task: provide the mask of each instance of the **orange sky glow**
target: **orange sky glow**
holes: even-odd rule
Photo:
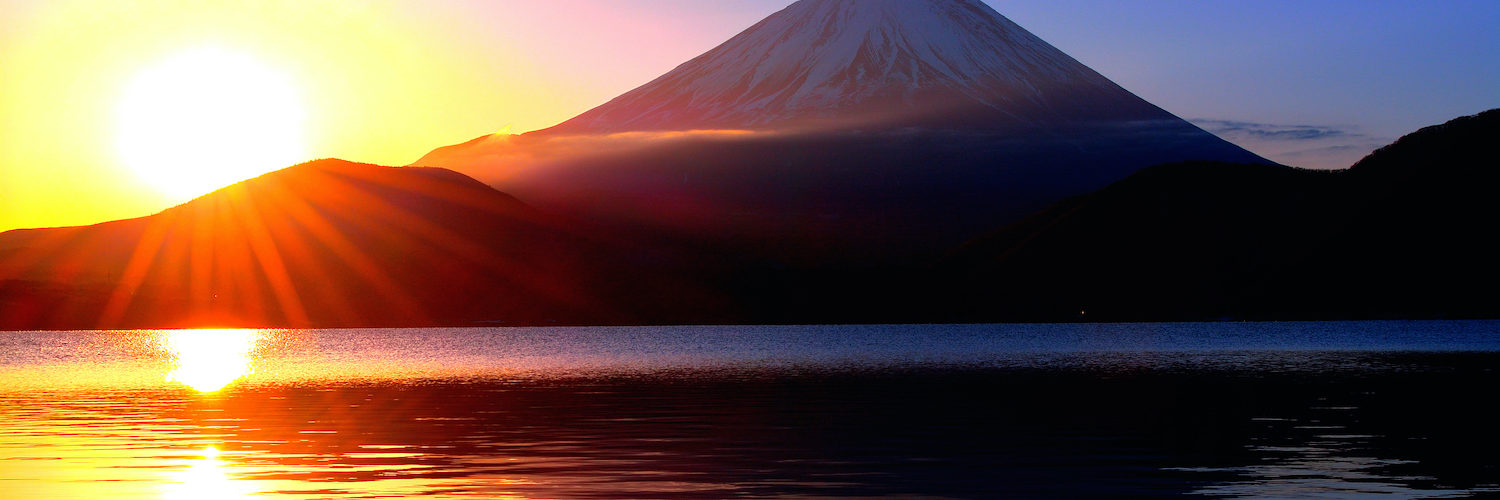
[[[388,165],[408,164],[435,147],[461,142],[508,127],[515,134],[555,124],[647,80],[742,29],[746,21],[678,23],[644,17],[641,9],[615,2],[566,0],[542,9],[521,2],[497,4],[322,0],[279,0],[230,2],[67,0],[49,2],[0,0],[0,169],[0,230],[85,224],[147,215],[234,181],[310,159],[332,157]],[[623,39],[645,42],[630,60],[602,56],[601,48]],[[205,55],[223,61],[196,75],[184,61]],[[727,10],[702,15],[753,18],[770,12]],[[617,75],[609,81],[578,75],[576,64],[589,64],[592,73]],[[211,88],[200,95],[183,97],[184,89]],[[234,86],[232,82],[249,80],[275,83]],[[197,175],[209,169],[225,172],[217,177]]]

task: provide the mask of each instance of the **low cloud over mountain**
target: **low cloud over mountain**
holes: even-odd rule
[[[1390,142],[1393,138],[1371,135],[1363,132],[1359,127],[1346,125],[1280,124],[1201,118],[1189,120],[1194,124],[1216,135],[1280,163],[1306,168],[1319,169],[1339,169],[1348,167],[1372,151]]]

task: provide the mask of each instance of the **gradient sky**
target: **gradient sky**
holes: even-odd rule
[[[550,126],[633,88],[719,43],[786,5],[791,0],[486,0],[430,1],[271,0],[208,2],[181,0],[0,0],[0,229],[81,224],[146,215],[185,200],[148,187],[121,163],[110,124],[125,82],[148,66],[186,50],[210,45],[247,54],[295,81],[306,103],[307,155],[397,165],[411,162],[429,150],[503,129],[522,132]],[[986,0],[1006,16],[1145,99],[1269,158],[1302,167],[1337,168],[1414,129],[1500,105],[1500,1],[1299,0],[1216,1],[1180,0]]]

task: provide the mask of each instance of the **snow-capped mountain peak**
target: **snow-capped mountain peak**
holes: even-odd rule
[[[997,13],[979,0],[801,0],[666,74],[603,105],[548,130],[552,133],[605,133],[642,130],[749,129],[875,123],[940,123],[994,126],[1028,125],[1041,122],[1163,118],[1161,112]]]

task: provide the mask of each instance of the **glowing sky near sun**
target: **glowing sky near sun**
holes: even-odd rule
[[[301,104],[300,155],[405,165],[432,149],[506,128],[518,133],[552,125],[622,93],[729,38],[791,0],[550,0],[545,2],[494,0],[273,0],[206,2],[183,0],[0,0],[0,229],[92,223],[153,213],[191,196],[168,189],[140,174],[120,150],[117,112],[144,71],[199,49],[240,54],[293,84]],[[1473,0],[1426,2],[1329,0],[1242,2],[1071,0],[1044,2],[988,0],[998,11],[1148,100],[1272,158],[1290,162],[1330,161],[1315,148],[1369,147],[1416,128],[1500,105],[1500,2]],[[1324,143],[1285,142],[1282,138],[1313,136]],[[1276,134],[1282,127],[1309,127],[1296,134]]]

